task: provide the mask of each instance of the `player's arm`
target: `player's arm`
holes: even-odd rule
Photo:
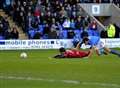
[[[92,56],[93,52],[93,48],[92,46],[89,50],[89,54],[90,55],[86,56],[90,58]]]
[[[91,57],[93,53],[93,49],[90,49],[89,52],[88,56],[84,57],[85,58],[91,58]]]
[[[84,57],[86,58],[90,58],[92,56],[94,49],[94,47],[90,47],[88,52],[89,52],[88,56]]]
[[[79,42],[75,48],[72,48],[72,50],[79,50],[81,46],[83,43],[84,42]]]

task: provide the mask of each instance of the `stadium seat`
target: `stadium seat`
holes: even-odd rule
[[[59,36],[60,39],[67,39],[68,35],[67,36],[68,32],[67,30],[61,30]]]
[[[94,35],[93,30],[89,29],[87,31],[89,36],[93,36]]]
[[[32,39],[34,37],[35,33],[35,31],[34,30],[30,30],[28,31],[29,39]]]
[[[44,34],[42,38],[43,39],[48,39],[48,37],[49,39],[48,34]]]
[[[93,36],[100,36],[100,34],[98,30],[93,30]]]
[[[81,37],[80,33],[81,35],[81,30],[77,29],[75,30],[74,31],[75,35],[79,36],[80,37]]]
[[[0,36],[0,40],[4,40],[4,36]]]
[[[44,28],[43,25],[39,25],[38,28],[39,26],[38,31],[38,33],[39,31],[42,35],[43,33]]]

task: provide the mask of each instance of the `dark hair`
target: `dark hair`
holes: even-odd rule
[[[88,37],[84,37],[86,38],[83,38],[83,43],[86,43],[84,42],[89,41]]]
[[[61,52],[65,52],[66,51],[65,48],[62,47],[58,50]]]

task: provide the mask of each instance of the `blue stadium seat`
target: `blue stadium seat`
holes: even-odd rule
[[[98,30],[93,30],[93,36],[100,36],[100,34]]]
[[[88,31],[88,35],[91,36],[100,36],[99,31],[97,30],[93,30],[89,29]]]
[[[75,35],[80,36],[78,37],[82,37],[79,35],[81,34],[81,30],[77,29],[75,30],[74,31]]]
[[[4,40],[4,36],[0,36],[0,40]]]
[[[32,39],[34,37],[35,33],[35,31],[33,30],[29,30],[28,33],[30,39]]]
[[[48,34],[44,34],[42,38],[43,39],[48,39],[48,37],[49,39]]]
[[[68,31],[66,30],[61,30],[59,36],[60,39],[67,39],[68,35]]]
[[[94,34],[93,30],[89,29],[87,31],[89,36],[94,36]]]
[[[38,28],[39,26],[38,33],[39,31],[42,35],[43,33],[44,28],[43,25],[39,25]]]

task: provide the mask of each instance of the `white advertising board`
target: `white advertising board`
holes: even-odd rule
[[[51,39],[47,40],[0,40],[0,50],[11,50],[26,49],[57,49],[61,47],[70,48],[73,46],[71,42],[71,40],[67,39],[68,40],[63,40],[55,39],[57,40],[53,39],[49,40]]]
[[[105,45],[110,48],[120,48],[120,39],[118,38],[114,39],[104,39]]]
[[[0,40],[0,50],[13,50],[28,49],[59,49],[61,47],[68,48],[72,48],[73,46],[72,39],[47,39],[45,40]],[[117,48],[119,47],[120,49],[120,38],[116,38],[118,39],[101,39],[101,41],[103,41],[106,46],[110,48]],[[90,46],[87,46],[83,45],[82,48],[87,48]]]

